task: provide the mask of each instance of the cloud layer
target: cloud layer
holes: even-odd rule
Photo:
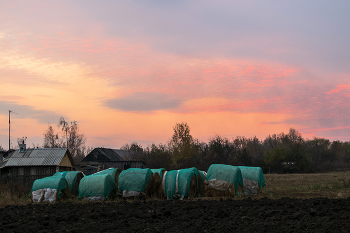
[[[175,109],[180,105],[181,101],[175,99],[171,99],[164,94],[157,93],[137,92],[139,93],[134,93],[129,96],[123,98],[117,99],[111,99],[106,101],[106,105],[111,108],[113,108],[125,111],[153,111],[158,110]]]
[[[294,127],[308,137],[319,136],[342,140],[349,140],[350,60],[350,28],[347,24],[350,19],[348,12],[350,2],[343,0],[332,3],[325,1],[306,1],[281,2],[273,0],[263,1],[178,1],[174,2],[148,1],[107,1],[99,2],[88,0],[49,2],[43,0],[25,1],[0,2],[0,120],[5,121],[9,109],[19,112],[22,125],[33,138],[40,138],[43,132],[33,133],[45,128],[48,122],[56,123],[61,115],[81,123],[92,145],[117,147],[124,143],[137,140],[144,142],[164,142],[171,137],[171,129],[176,122],[187,121],[193,125],[195,136],[204,140],[214,133],[231,136],[238,134],[262,137]],[[217,122],[228,122],[235,118],[235,123],[246,128],[223,127]],[[7,131],[1,130],[0,135],[5,135]],[[0,140],[0,146],[7,143]]]

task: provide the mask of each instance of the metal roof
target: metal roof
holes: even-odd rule
[[[21,153],[17,149],[10,157],[3,161],[7,164],[1,163],[0,168],[4,167],[23,166],[58,166],[67,152],[67,148],[35,148],[33,149],[29,149],[24,152],[25,153]]]
[[[118,152],[120,150],[105,148],[95,148],[95,150],[96,150],[105,156],[111,161],[121,161],[123,160],[121,156],[120,156]]]
[[[123,159],[124,158],[128,158],[126,157],[130,156],[130,152],[126,150],[118,149],[113,149],[113,150],[119,157],[121,162]]]

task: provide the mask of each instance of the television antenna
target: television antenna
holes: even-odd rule
[[[10,138],[10,121],[11,123],[10,119],[11,113],[14,114],[18,115],[19,114],[14,112],[11,110],[7,110],[9,111],[9,151],[10,149],[11,142],[10,141],[11,141]]]

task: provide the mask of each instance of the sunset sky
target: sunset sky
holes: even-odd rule
[[[43,145],[43,135],[49,124],[59,133],[58,122],[61,115],[68,121],[76,121],[87,138],[86,146],[96,147],[119,148],[126,143],[138,142],[144,147],[151,144],[167,143],[171,137],[176,123],[186,122],[190,126],[192,136],[204,142],[217,135],[231,139],[237,136],[256,137],[262,140],[270,134],[288,132],[291,127],[302,133],[304,138],[322,137],[332,140],[350,141],[350,1],[297,0],[293,1],[223,0],[160,1],[156,0],[129,1],[105,0],[101,1],[91,0],[2,0],[0,4],[0,145],[8,150],[8,109],[18,113],[11,115],[11,146],[17,146],[16,138],[27,137],[27,146]]]

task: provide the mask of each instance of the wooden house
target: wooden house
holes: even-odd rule
[[[69,171],[74,170],[75,165],[71,155],[67,148],[42,148],[24,149],[22,148],[15,151],[9,155],[0,162],[0,176],[1,181],[9,181],[20,182],[29,187],[31,186],[36,179],[43,178],[49,176],[51,176],[55,173],[61,171]]]
[[[146,164],[142,161],[135,161],[125,160],[122,158],[130,157],[130,152],[126,150],[117,149],[103,148],[96,148],[90,152],[81,162],[80,166],[82,171],[88,175],[96,172],[102,170],[110,168],[117,168],[121,170],[125,170],[129,168],[146,168]]]

